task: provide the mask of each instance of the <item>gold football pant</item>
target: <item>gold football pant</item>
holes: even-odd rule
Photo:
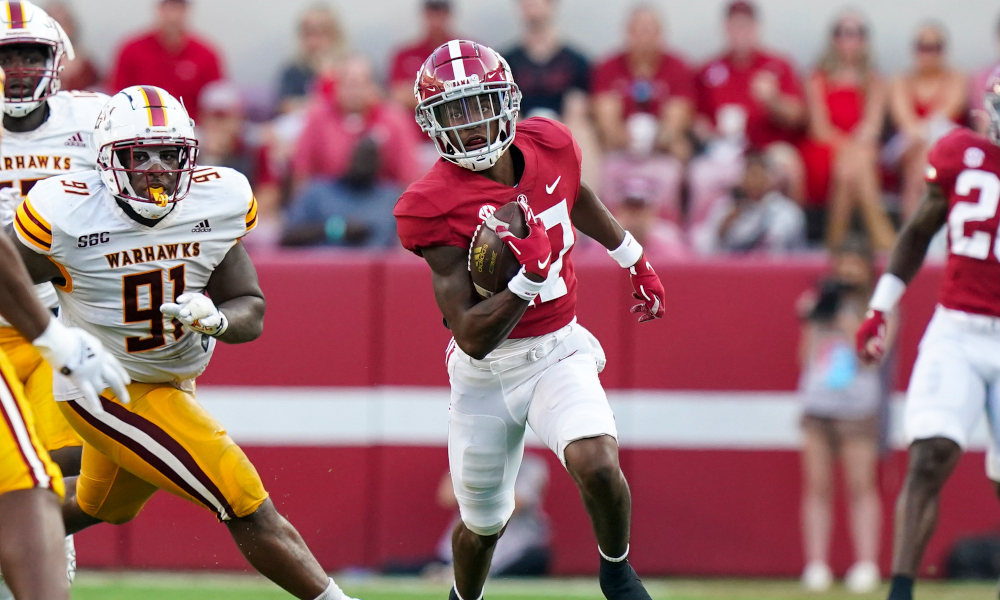
[[[51,461],[35,429],[35,422],[31,406],[25,397],[21,383],[17,378],[15,369],[6,356],[0,351],[0,481],[0,494],[13,491],[35,488],[51,489],[61,497],[65,494],[62,476],[58,466]]]
[[[170,384],[132,383],[128,388],[132,401],[127,405],[119,404],[108,389],[101,399],[105,413],[95,414],[78,402],[59,402],[60,407],[67,419],[85,441],[80,475],[77,481],[77,501],[84,512],[105,522],[124,523],[135,517],[156,489],[162,489],[212,511],[223,521],[252,514],[268,497],[258,473],[244,453],[214,418],[197,403],[193,395]]]
[[[11,327],[0,327],[0,348],[7,356],[15,370],[17,379],[23,386],[25,395],[32,408],[36,432],[44,448],[49,452],[65,447],[82,445],[83,441],[62,415],[53,398],[51,368],[42,358],[34,346]]]

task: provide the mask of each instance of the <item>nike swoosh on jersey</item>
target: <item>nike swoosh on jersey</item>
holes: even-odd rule
[[[540,260],[538,261],[538,265],[540,269],[545,269],[548,265],[551,259],[551,256],[550,256],[546,258],[544,262]]]
[[[546,192],[551,195],[561,179],[561,174],[550,186],[548,185],[545,186]]]

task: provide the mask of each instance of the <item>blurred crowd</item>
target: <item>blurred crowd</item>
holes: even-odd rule
[[[850,236],[860,236],[878,252],[889,249],[899,226],[915,209],[923,190],[923,170],[929,145],[956,126],[987,127],[980,100],[986,72],[966,75],[948,64],[948,35],[942,25],[928,20],[912,36],[912,64],[907,72],[890,76],[879,72],[872,50],[870,26],[861,12],[845,11],[830,26],[818,64],[800,65],[766,46],[759,36],[760,9],[749,0],[734,0],[720,14],[726,48],[702,66],[693,64],[669,41],[664,15],[648,4],[631,7],[621,39],[620,52],[594,60],[565,42],[557,26],[558,0],[512,0],[517,2],[522,26],[511,46],[497,48],[508,61],[523,95],[521,118],[540,116],[562,120],[574,133],[584,153],[584,178],[650,253],[666,259],[712,254],[802,252],[814,248],[838,248]],[[215,47],[190,29],[188,0],[160,0],[150,30],[123,42],[108,73],[99,73],[79,38],[70,6],[58,0],[45,6],[74,39],[78,56],[63,72],[63,88],[114,91],[139,83],[157,85],[182,98],[195,119],[201,143],[201,163],[231,166],[253,181],[260,208],[260,233],[251,236],[257,245],[368,247],[398,248],[392,214],[394,200],[438,158],[434,147],[414,122],[413,80],[422,62],[439,44],[464,35],[453,27],[458,4],[447,0],[414,0],[423,25],[420,38],[395,49],[388,73],[378,73],[369,58],[354,52],[335,9],[322,2],[303,12],[298,22],[298,51],[275,77],[274,93],[249,92],[226,78],[225,62]]]

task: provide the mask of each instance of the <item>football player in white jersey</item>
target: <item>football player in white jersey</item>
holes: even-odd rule
[[[59,75],[65,60],[72,60],[74,54],[71,42],[57,22],[31,2],[4,0],[0,2],[0,64],[7,76],[3,114],[3,138],[0,147],[0,197],[0,220],[5,226],[11,223],[16,207],[36,182],[51,176],[96,168],[96,154],[90,144],[94,122],[109,97],[100,93],[60,91]],[[0,320],[0,346],[11,360],[34,408],[37,430],[42,443],[67,477],[79,474],[82,440],[70,426],[52,401],[52,371],[29,343],[4,321]],[[54,310],[58,304],[52,284],[45,283],[36,287],[42,303]]]
[[[99,156],[97,170],[53,177],[36,184],[16,212],[15,226],[22,253],[36,282],[52,281],[57,287],[62,319],[96,336],[122,362],[134,381],[129,390],[133,401],[126,407],[109,394],[101,397],[102,412],[78,401],[80,391],[57,375],[53,392],[63,414],[85,441],[81,471],[74,494],[69,494],[62,508],[67,530],[72,533],[99,522],[124,523],[135,517],[154,492],[161,488],[214,512],[227,527],[248,561],[260,572],[299,599],[340,600],[346,596],[324,572],[294,528],[276,511],[253,465],[217,421],[195,401],[193,380],[205,370],[217,342],[242,343],[256,339],[262,331],[265,304],[253,264],[239,240],[256,225],[257,205],[247,178],[230,168],[196,168],[197,148],[193,124],[182,104],[164,91],[149,85],[126,88],[111,98],[97,119],[93,140]]]

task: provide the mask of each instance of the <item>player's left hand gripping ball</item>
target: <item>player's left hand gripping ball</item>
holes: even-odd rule
[[[163,303],[160,308],[161,313],[169,317],[175,318],[192,330],[214,337],[222,335],[228,327],[228,321],[224,314],[219,310],[209,298],[199,293],[186,293],[176,297],[176,303]]]
[[[525,238],[519,238],[512,233],[504,223],[494,219],[488,218],[486,223],[514,253],[518,261],[522,266],[525,273],[536,275],[542,281],[546,281],[551,265],[551,243],[546,232],[545,225],[537,218],[524,200],[518,200],[518,205],[522,211],[529,229],[529,235]]]
[[[631,312],[640,314],[639,323],[663,317],[665,312],[664,305],[665,291],[657,275],[643,254],[636,263],[629,270],[633,291],[633,295],[640,303],[632,307]]]

